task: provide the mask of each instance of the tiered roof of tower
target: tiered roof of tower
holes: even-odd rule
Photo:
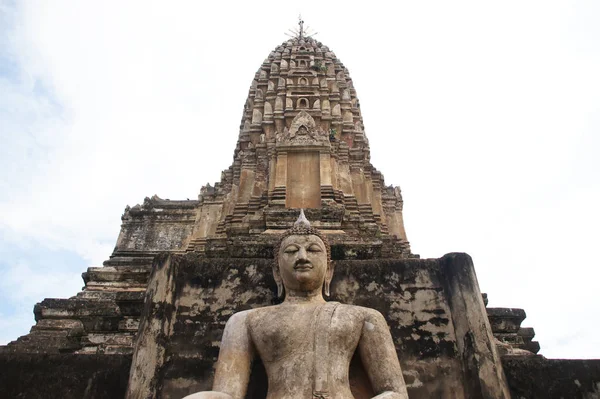
[[[315,225],[332,233],[341,233],[351,236],[395,236],[401,243],[405,256],[410,254],[402,219],[402,199],[398,187],[385,186],[382,174],[371,165],[369,145],[366,137],[358,98],[348,71],[328,47],[311,38],[296,37],[281,44],[265,59],[252,82],[244,110],[233,165],[222,174],[221,182],[203,187],[199,199],[203,214],[220,214],[220,218],[205,217],[196,227],[191,245],[195,247],[211,236],[223,234],[227,236],[271,232],[288,227],[293,218],[282,218],[282,209],[307,208],[311,220],[315,220]]]

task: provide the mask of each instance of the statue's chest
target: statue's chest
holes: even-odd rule
[[[333,353],[353,353],[360,337],[362,323],[354,317],[336,311],[332,317],[325,321],[317,316],[315,308],[300,308],[281,308],[274,312],[266,313],[255,319],[250,323],[250,332],[256,348],[262,360],[267,362],[276,361],[285,357],[304,357],[323,347],[318,341],[326,339],[328,343],[327,347]]]

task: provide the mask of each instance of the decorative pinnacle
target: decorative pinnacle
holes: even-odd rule
[[[297,29],[288,29],[289,33],[285,32],[286,35],[293,38],[303,39],[304,38],[309,38],[317,34],[317,32],[311,33],[309,33],[310,28],[308,26],[304,27],[304,22],[301,16],[302,15],[299,15],[298,20],[298,24],[299,28]]]
[[[312,227],[311,226],[310,223],[306,217],[304,213],[303,209],[301,209],[299,216],[297,220],[294,224],[294,227],[298,227],[302,226],[308,228]]]
[[[298,21],[299,29],[299,38],[302,39],[304,34],[304,28],[303,30],[304,22],[302,19],[301,15],[299,15],[299,23]]]

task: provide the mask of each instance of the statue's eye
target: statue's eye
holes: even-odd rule
[[[284,251],[286,253],[294,253],[298,251],[300,249],[296,246],[293,245],[286,247]]]
[[[308,251],[311,252],[319,252],[323,251],[321,249],[318,245],[314,244],[313,244],[309,246]]]

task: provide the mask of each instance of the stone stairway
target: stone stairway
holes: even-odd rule
[[[258,196],[252,196],[248,204],[248,212],[252,214],[258,211],[266,206],[268,202],[268,196],[266,192],[262,194],[264,195]]]
[[[360,215],[359,210],[358,203],[355,196],[351,195],[344,195],[344,204],[346,212],[345,221],[350,222],[356,222],[360,221]]]
[[[216,235],[222,235],[226,233],[227,226],[229,226],[231,222],[232,216],[233,215],[226,215],[224,219],[219,222],[216,229]]]
[[[277,201],[283,203],[281,204],[285,204],[286,192],[286,188],[284,187],[275,187],[269,195],[270,202]]]
[[[147,284],[151,271],[154,254],[146,253],[121,253],[104,262],[104,267],[91,267],[82,274],[85,284],[84,290],[73,297],[66,299],[46,299],[34,306],[34,312],[36,323],[28,334],[2,348],[4,352],[51,353],[114,354],[123,354],[132,353],[133,341],[137,332]]]
[[[332,185],[322,185],[320,188],[321,195],[321,199],[324,200],[328,200],[335,201],[335,196],[336,198],[335,192]]]
[[[382,220],[381,215],[373,213],[373,217],[376,223],[379,227],[382,234],[387,235],[389,234],[389,230],[386,223]]]
[[[343,191],[339,190],[334,190],[334,199],[336,203],[343,204],[344,202],[344,195]]]
[[[248,214],[248,210],[249,206],[248,203],[239,203],[237,204],[236,204],[233,211],[233,215],[231,220],[232,224],[242,223],[244,219],[244,217]]]
[[[191,240],[186,249],[186,252],[204,252],[206,243],[206,237],[201,237],[203,238],[195,238]]]
[[[358,207],[359,212],[364,223],[375,223],[375,221],[372,208],[370,204],[359,204]]]

